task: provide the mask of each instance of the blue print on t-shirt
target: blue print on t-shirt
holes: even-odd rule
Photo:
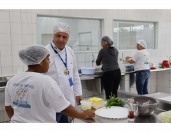
[[[27,104],[27,101],[25,101],[17,100],[12,103],[18,107],[29,108],[31,109],[31,105]]]
[[[17,106],[17,107],[30,108],[31,110],[31,105],[26,103],[28,102],[24,100],[29,91],[29,89],[34,89],[34,86],[33,85],[25,84],[14,83],[13,86],[17,87],[16,93],[17,95],[15,99],[15,101],[13,101],[13,104]]]

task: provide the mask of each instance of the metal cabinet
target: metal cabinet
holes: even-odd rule
[[[5,110],[5,89],[6,88],[2,87],[0,89],[0,110]]]
[[[5,110],[0,110],[0,122],[3,122],[3,111]]]
[[[103,84],[102,86],[101,78],[94,78],[96,79],[88,80],[87,81],[87,88],[89,91],[96,92],[99,94],[101,94],[103,89]]]

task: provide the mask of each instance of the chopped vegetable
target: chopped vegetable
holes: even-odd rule
[[[121,100],[117,98],[116,99],[114,94],[112,97],[112,92],[110,97],[109,95],[110,99],[107,100],[107,104],[106,108],[111,108],[111,106],[118,106],[123,107],[124,106],[124,102]]]
[[[158,117],[160,118],[158,119],[160,119],[167,123],[171,123],[171,111],[168,111],[160,113]]]

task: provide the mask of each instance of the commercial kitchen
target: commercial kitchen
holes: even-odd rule
[[[125,106],[121,108],[127,112],[127,107],[130,107],[127,101],[128,99],[146,97],[146,98],[150,97],[156,101],[152,106],[150,103],[146,111],[149,112],[147,116],[139,116],[137,115],[133,121],[129,121],[127,116],[125,117],[102,117],[96,112],[95,117],[87,120],[75,118],[71,123],[129,123],[127,122],[136,123],[159,123],[164,122],[157,117],[161,112],[165,112],[171,110],[171,70],[170,66],[171,60],[171,54],[170,50],[171,46],[171,41],[170,37],[171,33],[171,10],[167,9],[0,9],[0,87],[0,122],[11,122],[5,110],[5,86],[12,77],[27,70],[28,66],[23,64],[18,56],[18,51],[19,51],[33,44],[48,45],[52,40],[52,33],[54,25],[59,22],[67,23],[70,27],[71,33],[67,45],[73,50],[77,62],[77,66],[82,88],[82,96],[83,100],[88,100],[93,97],[102,98],[105,104],[106,100],[105,93],[101,79],[103,75],[102,65],[98,66],[97,67],[96,62],[98,54],[101,48],[101,40],[103,36],[109,36],[113,41],[113,46],[118,49],[119,53],[118,58],[118,63],[121,70],[121,80],[118,91],[118,98],[125,102]],[[136,47],[136,41],[143,38],[147,43],[147,50],[149,54],[150,76],[148,84],[148,94],[144,95],[138,95],[136,88],[136,74],[133,68],[134,64],[130,64],[124,60],[128,56],[133,57],[137,50]],[[93,74],[81,73],[82,68],[94,69]],[[81,105],[76,105],[75,108],[83,112]],[[168,66],[165,67],[164,61],[167,61]],[[151,106],[155,107],[150,111]],[[137,109],[141,109],[140,105]],[[97,111],[103,108],[101,108],[96,110]],[[135,113],[138,112],[134,110]]]

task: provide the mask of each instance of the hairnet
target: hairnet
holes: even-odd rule
[[[18,52],[20,60],[25,64],[28,65],[33,65],[40,64],[46,57],[49,53],[49,50],[44,47],[44,46],[36,44],[35,44],[33,45],[32,45],[28,47],[25,49],[21,50]]]
[[[56,24],[53,31],[53,35],[58,32],[63,32],[68,34],[69,36],[70,32],[70,28],[69,25],[65,24],[67,23],[60,22]]]
[[[102,39],[102,41],[111,46],[112,44],[113,46],[113,42],[108,36],[104,36]]]
[[[137,43],[139,44],[146,49],[147,49],[147,45],[145,41],[143,40],[139,40]]]

